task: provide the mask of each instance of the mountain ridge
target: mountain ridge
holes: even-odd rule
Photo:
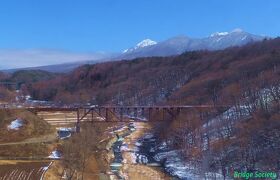
[[[265,36],[255,35],[244,31],[238,28],[228,32],[219,32],[213,33],[209,36],[201,38],[191,38],[187,36],[176,36],[160,42],[152,46],[147,46],[123,53],[120,57],[123,59],[128,59],[140,57],[157,56],[165,56],[178,55],[182,53],[187,51],[202,50],[221,50],[229,47],[236,46],[241,46],[253,42],[260,41],[268,37]]]
[[[200,50],[209,50],[207,51],[222,50],[230,47],[237,46],[242,46],[246,44],[255,42],[263,40],[269,38],[268,36],[255,35],[242,30],[242,29],[237,28],[229,32],[217,32],[213,33],[206,37],[200,38],[192,38],[184,35],[176,36],[170,38],[166,40],[158,42],[152,40],[148,38],[143,40],[138,43],[133,47],[126,49],[122,52],[111,55],[106,58],[94,60],[87,60],[74,62],[70,63],[56,64],[44,66],[22,68],[3,70],[1,71],[8,72],[14,72],[18,70],[23,70],[36,69],[43,70],[51,72],[68,72],[82,65],[87,64],[94,64],[102,62],[121,60],[129,60],[137,58],[158,56],[161,57],[178,55],[186,52]]]

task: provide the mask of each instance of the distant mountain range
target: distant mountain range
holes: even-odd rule
[[[158,43],[149,39],[147,39],[139,43],[133,48],[124,51],[122,55],[117,58],[124,59],[129,59],[138,57],[157,56],[166,56],[177,55],[187,51],[204,50],[221,50],[229,47],[236,46],[241,46],[249,43],[264,40],[265,36],[254,35],[244,31],[240,29],[236,29],[230,32],[219,32],[211,34],[209,37],[203,38],[192,38],[185,36],[180,36],[174,37],[164,41]]]
[[[92,61],[91,60],[72,63],[68,63],[62,64],[45,66],[28,68],[20,68],[23,69],[38,69],[53,72],[68,72],[81,65],[86,64],[93,64],[106,61],[110,61],[126,59],[128,60],[140,57],[161,56],[168,56],[177,55],[188,51],[203,50],[221,50],[230,47],[237,46],[241,46],[250,43],[262,40],[269,37],[264,36],[256,35],[246,32],[240,29],[235,29],[230,32],[218,32],[214,33],[207,37],[203,38],[192,38],[185,36],[179,36],[171,38],[161,42],[157,42],[150,39],[146,39],[140,42],[134,47],[127,49],[120,53],[117,53],[105,59],[96,60]],[[12,70],[8,70],[5,72],[13,72],[19,69],[13,69]]]

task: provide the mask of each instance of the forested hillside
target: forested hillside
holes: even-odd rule
[[[143,58],[127,61],[110,62],[93,65],[88,65],[80,67],[70,74],[59,76],[47,81],[41,81],[34,84],[30,90],[33,97],[37,99],[62,101],[66,103],[71,101],[90,102],[100,104],[153,104],[157,103],[196,104],[205,104],[209,103],[224,104],[231,104],[232,96],[239,97],[240,93],[233,88],[245,88],[251,85],[256,87],[256,83],[262,83],[257,79],[261,76],[263,82],[270,83],[279,79],[278,68],[280,53],[280,38],[273,40],[266,40],[262,42],[238,48],[230,48],[225,50],[212,52],[202,51],[188,52],[179,56],[169,57],[157,57]]]
[[[24,84],[32,83],[44,80],[47,80],[55,77],[56,74],[41,70],[20,70],[15,72],[10,76],[8,80],[13,82],[26,83]]]
[[[16,100],[16,92],[17,88],[21,88],[23,94],[28,94],[27,89],[30,89],[31,84],[39,81],[48,80],[57,76],[58,74],[48,72],[40,70],[21,70],[15,72],[11,74],[0,72],[0,101],[8,102],[12,102]],[[15,83],[15,85],[6,85],[9,83]]]
[[[153,57],[102,63],[93,65],[85,65],[68,74],[54,74],[42,71],[20,71],[9,75],[0,73],[0,81],[21,82],[21,89],[24,94],[29,94],[35,99],[57,101],[65,104],[80,103],[127,105],[150,105],[155,104],[188,105],[213,105],[213,108],[194,108],[181,112],[179,116],[173,117],[158,126],[157,134],[163,144],[173,148],[188,163],[193,164],[195,173],[219,173],[227,176],[235,170],[254,171],[258,170],[269,171],[280,171],[280,165],[279,157],[280,151],[280,74],[280,39],[268,40],[240,47],[235,47],[217,51],[198,51],[188,52],[178,56],[166,57]],[[15,92],[2,86],[0,90],[1,101],[7,102],[15,99]],[[166,156],[161,163],[169,162]],[[161,118],[154,114],[153,119]]]
[[[34,98],[45,100],[53,100],[66,103],[77,102],[89,102],[97,104],[117,104],[121,105],[128,104],[134,105],[167,104],[189,105],[208,104],[213,105],[213,108],[197,109],[192,109],[183,112],[175,118],[159,126],[159,135],[162,141],[180,152],[181,157],[185,159],[187,163],[191,163],[197,173],[218,172],[227,176],[235,170],[257,171],[255,170],[280,171],[280,165],[279,157],[280,151],[280,81],[280,39],[267,40],[242,47],[235,47],[224,50],[211,52],[205,51],[188,52],[179,56],[169,57],[154,57],[137,59],[130,61],[123,61],[103,63],[94,65],[87,65],[79,68],[69,74],[56,77],[50,80],[34,83],[28,89]],[[153,119],[160,118],[155,115]],[[163,164],[167,161],[165,157]]]

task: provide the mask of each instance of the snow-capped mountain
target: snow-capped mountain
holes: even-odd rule
[[[133,48],[124,51],[120,58],[125,59],[129,59],[138,57],[159,56],[164,56],[177,55],[187,51],[202,50],[219,50],[234,46],[241,46],[253,42],[262,40],[266,38],[265,36],[260,36],[251,34],[240,29],[235,29],[229,32],[218,32],[214,33],[207,37],[203,38],[191,38],[184,36],[180,36],[174,37],[164,41],[156,43],[156,42],[149,40],[145,40],[138,44]]]
[[[213,33],[215,34],[210,35],[210,37],[204,39],[204,45],[205,49],[210,50],[217,50],[224,49],[228,47],[235,46],[241,46],[252,42],[259,41],[260,41],[266,38],[267,37],[262,36],[254,35],[244,31],[240,29],[234,29],[233,31],[229,32]]]
[[[135,48],[141,48],[154,45],[158,43],[150,39],[146,39],[137,44]]]
[[[229,47],[236,46],[241,46],[250,43],[263,40],[268,37],[251,34],[240,29],[235,29],[229,32],[216,32],[204,38],[192,38],[185,36],[178,36],[159,42],[154,41],[150,39],[146,39],[138,43],[134,47],[124,50],[123,52],[112,54],[106,54],[102,58],[93,60],[94,59],[89,59],[85,61],[79,61],[71,63],[60,64],[28,68],[23,69],[40,69],[53,72],[65,72],[73,70],[75,68],[84,64],[94,64],[100,62],[111,61],[125,59],[131,59],[140,57],[159,56],[168,56],[177,55],[187,51],[204,50],[221,50]],[[18,69],[7,70],[11,72],[18,70]]]
[[[210,37],[220,36],[224,36],[230,34],[227,32],[217,32],[212,34],[211,33]]]
[[[146,39],[138,43],[135,47],[128,49],[124,50],[123,53],[126,53],[134,51],[140,48],[145,48],[143,47],[151,46],[156,44],[158,43],[150,39]]]

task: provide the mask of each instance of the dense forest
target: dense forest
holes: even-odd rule
[[[280,66],[280,38],[265,41],[246,45],[242,47],[234,47],[218,51],[201,51],[187,52],[179,56],[165,57],[153,57],[102,63],[93,65],[87,65],[80,67],[69,74],[57,75],[35,82],[30,81],[25,84],[25,91],[29,92],[34,99],[49,100],[65,103],[83,103],[129,105],[173,104],[182,105],[190,105],[211,104],[214,108],[194,109],[183,112],[174,119],[162,124],[159,132],[161,139],[182,152],[182,156],[188,161],[195,165],[200,172],[221,172],[225,177],[234,170],[241,170],[254,171],[259,170],[280,171]]]
[[[16,99],[17,94],[16,94],[15,90],[20,88],[22,93],[26,95],[29,95],[28,88],[30,89],[31,84],[39,81],[48,80],[52,78],[54,78],[59,74],[53,73],[52,73],[40,70],[21,70],[15,72],[11,74],[7,74],[0,72],[0,101],[7,102],[14,102]],[[5,83],[15,83],[15,85],[8,85]]]
[[[186,104],[205,104],[209,103],[222,104],[232,104],[235,97],[241,97],[241,91],[245,90],[248,86],[256,86],[261,83],[275,84],[279,78],[278,69],[280,54],[280,39],[274,39],[239,47],[230,48],[225,50],[211,52],[207,51],[197,51],[185,53],[179,56],[169,57],[159,57],[141,58],[129,61],[108,62],[92,65],[86,65],[79,68],[69,74],[57,76],[46,81],[40,81],[31,85],[29,90],[32,96],[36,99],[61,101],[66,103],[75,102],[89,102],[99,104],[153,104],[157,103]],[[265,84],[259,86],[267,86]]]

